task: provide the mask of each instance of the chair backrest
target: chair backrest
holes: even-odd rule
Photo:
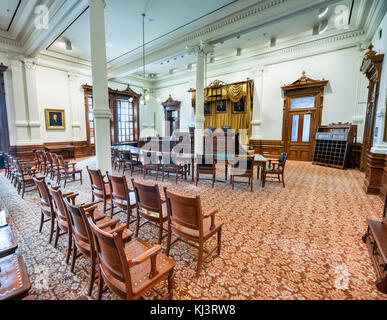
[[[51,153],[51,156],[53,163],[54,166],[59,166],[59,163],[57,158],[57,154],[53,153]]]
[[[45,152],[45,156],[47,160],[48,163],[52,165],[53,163],[52,157],[50,152],[46,151],[48,152]]]
[[[168,218],[170,222],[172,227],[177,227],[182,226],[194,230],[199,231],[199,236],[202,237],[203,235],[203,222],[202,209],[201,205],[200,196],[192,197],[188,197],[175,194],[169,191],[164,186],[164,191],[167,205],[168,213]]]
[[[39,149],[38,154],[40,162],[42,162],[44,165],[47,161],[47,160],[45,156],[44,151],[40,150]]]
[[[33,177],[34,182],[38,190],[40,199],[41,206],[41,210],[50,214],[53,212],[53,207],[52,198],[49,192],[49,190],[44,178],[40,178],[40,179]]]
[[[238,156],[233,159],[237,161],[234,166],[234,168],[245,169],[246,173],[248,172],[252,172],[253,171],[253,167],[254,155],[245,155],[241,156]]]
[[[62,169],[62,168],[66,170],[67,168],[66,162],[65,161],[63,157],[63,155],[58,155],[58,154],[56,155],[59,167]]]
[[[62,225],[68,225],[71,231],[71,225],[69,219],[69,214],[65,205],[62,193],[59,187],[49,187],[49,192],[52,197],[53,202],[54,204],[56,215],[58,222]]]
[[[286,152],[282,152],[278,161],[279,168],[280,167],[282,167],[282,171],[286,170],[285,169],[285,167],[287,159],[288,156]]]
[[[164,165],[168,165],[175,166],[177,161],[177,155],[176,153],[168,152],[162,152],[162,164]]]
[[[126,205],[130,205],[129,192],[129,188],[127,184],[127,181],[125,176],[113,176],[106,172],[107,177],[109,181],[111,192],[112,201],[113,201],[117,204],[125,205],[124,201],[126,201]]]
[[[94,246],[94,243],[88,221],[84,210],[81,206],[73,205],[68,199],[64,199],[64,202],[67,208],[69,215],[71,225],[72,229],[73,235],[77,241],[81,241],[86,243],[90,245],[90,250],[93,250]],[[96,206],[91,206],[92,212],[95,210]]]
[[[210,155],[203,155],[199,154],[196,157],[197,168],[202,169],[200,168],[207,169],[214,167],[215,161],[215,156],[214,154]]]
[[[92,192],[98,195],[105,196],[106,194],[104,179],[102,174],[100,170],[93,170],[88,168],[88,166],[86,167],[89,174],[92,190]]]
[[[137,208],[162,213],[162,204],[158,184],[152,185],[147,185],[135,182],[133,178],[131,179],[135,194],[137,204]]]
[[[133,292],[132,287],[129,267],[124,250],[124,243],[122,238],[122,234],[125,227],[124,225],[112,234],[104,231],[97,227],[91,216],[87,213],[87,218],[94,237],[95,247],[98,257],[98,263],[104,274],[109,278],[116,279],[121,282],[126,286],[126,291],[127,297],[133,296]]]
[[[152,151],[144,151],[143,154],[143,163],[146,164],[158,164],[159,162],[159,157],[158,152]]]

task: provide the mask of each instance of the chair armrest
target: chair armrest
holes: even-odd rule
[[[218,211],[218,209],[212,209],[211,211],[203,215],[204,220],[205,219],[211,217],[211,223],[210,230],[212,230],[215,226],[215,215]]]
[[[140,264],[144,262],[148,259],[151,259],[151,267],[150,276],[148,277],[152,278],[157,275],[156,264],[156,258],[158,254],[162,249],[161,245],[157,245],[149,249],[137,257],[129,260],[128,262],[130,266],[134,266]]]
[[[109,227],[113,227],[113,229],[111,230],[103,230],[109,232],[110,232],[114,229],[117,224],[119,224],[120,220],[119,218],[115,218],[117,219],[113,219],[108,221],[101,224],[97,224],[98,228],[103,229]]]
[[[68,193],[69,194],[65,194],[62,196],[71,200],[72,205],[75,205],[75,198],[80,194]]]

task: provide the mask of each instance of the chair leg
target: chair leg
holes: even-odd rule
[[[264,188],[265,187],[266,175],[264,172],[262,175],[262,188]]]
[[[101,300],[102,299],[103,285],[103,279],[101,269],[99,266],[98,284],[98,289],[97,300]]]
[[[160,246],[162,242],[163,228],[163,224],[161,221],[159,224],[159,229],[158,240],[158,244],[160,244]]]
[[[68,233],[67,231],[68,237],[68,245],[66,259],[66,264],[68,264],[70,259],[72,246],[72,236],[69,231]],[[74,245],[75,247],[75,244]]]
[[[107,205],[107,201],[105,197],[104,199],[104,203],[103,212],[105,215]],[[93,201],[94,203],[94,200]]]
[[[94,282],[95,282],[95,265],[96,263],[94,254],[92,252],[91,257],[91,265],[90,278],[89,287],[88,296],[91,296]]]
[[[253,192],[253,188],[254,180],[252,176],[250,179],[249,177],[251,188],[251,192]]]
[[[218,255],[220,255],[221,249],[221,227],[218,232],[217,239],[217,247],[218,247],[217,251]]]
[[[77,256],[77,247],[75,243],[74,244],[72,252],[73,251],[72,259],[71,268],[71,272],[74,272],[75,263]]]
[[[58,223],[56,223],[56,233],[54,245],[54,246],[56,249],[59,237],[60,229],[58,225]]]
[[[169,300],[172,300],[173,298],[173,288],[174,290],[173,281],[173,270],[171,270],[168,275],[168,288]]]
[[[138,238],[139,231],[140,225],[140,214],[138,213],[138,209],[137,211],[137,217],[136,226],[135,237]]]
[[[172,233],[171,228],[169,222],[168,223],[168,230],[167,243],[166,254],[168,257],[170,253],[171,241],[172,234],[170,233]]]
[[[285,187],[284,176],[282,173],[282,182],[284,189]]]
[[[197,265],[196,276],[198,279],[200,275],[201,263],[202,265],[203,250],[203,243],[200,243],[199,246],[198,262]]]
[[[51,217],[51,223],[50,232],[49,243],[51,243],[54,233],[54,229],[55,221],[54,217]]]
[[[82,172],[80,172],[80,184],[84,183],[83,182],[82,177]]]
[[[113,218],[114,205],[112,199],[111,201],[111,210],[110,217]]]
[[[22,187],[22,193],[21,198],[23,199],[24,198],[25,188],[25,184],[23,180]]]
[[[235,180],[234,182],[235,178],[234,180],[234,175],[231,175],[232,186],[232,190],[234,190],[234,184]]]
[[[214,188],[215,178],[215,174],[213,174],[212,181],[212,188]]]
[[[41,220],[39,229],[39,233],[41,233],[44,221],[44,215],[42,211],[41,213]]]

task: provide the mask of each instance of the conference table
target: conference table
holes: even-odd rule
[[[225,168],[225,181],[219,181],[222,182],[226,182],[228,179],[228,166],[234,162],[236,157],[243,157],[243,155],[225,154],[219,154],[214,154],[214,158],[217,164],[224,164]],[[139,159],[140,159],[144,152],[148,152],[151,150],[146,150],[135,146],[129,145],[116,145],[111,148],[117,150],[125,155],[130,153]],[[191,173],[192,181],[194,181],[194,166],[196,158],[196,155],[191,153],[176,153],[176,159],[181,163],[186,162],[191,168]],[[253,165],[257,167],[257,178],[259,179],[260,168],[266,166],[267,159],[259,154],[253,154],[254,158]],[[212,156],[212,154],[204,154],[204,156]],[[161,158],[163,152],[159,152]]]

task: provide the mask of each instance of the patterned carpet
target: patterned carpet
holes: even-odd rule
[[[378,292],[373,284],[375,276],[367,250],[360,238],[366,230],[366,217],[381,219],[382,203],[378,197],[366,195],[362,190],[363,174],[356,170],[340,170],[316,166],[309,163],[289,161],[287,167],[285,189],[277,183],[269,183],[261,190],[256,181],[254,193],[250,192],[246,184],[236,184],[234,192],[229,184],[217,182],[213,190],[210,186],[210,181],[202,181],[197,188],[191,181],[181,182],[176,186],[173,179],[160,184],[182,194],[201,194],[204,209],[219,208],[218,219],[224,222],[221,257],[213,255],[203,264],[200,279],[194,278],[197,250],[181,242],[177,242],[172,248],[171,255],[176,261],[174,299],[386,299],[385,295]],[[61,237],[57,250],[48,241],[48,223],[40,235],[38,231],[40,217],[39,200],[36,191],[27,193],[23,201],[10,183],[1,173],[0,182],[0,197],[2,204],[9,210],[12,228],[19,245],[18,251],[24,256],[29,272],[32,284],[31,294],[37,299],[88,299],[86,292],[88,283],[89,261],[83,258],[78,259],[74,273],[70,273],[70,266],[65,264],[66,237]],[[84,182],[82,186],[78,182],[68,184],[66,190],[80,193],[79,202],[90,202],[90,185],[85,166],[95,167],[94,158],[78,162],[78,167],[83,168]],[[157,240],[157,231],[155,227],[147,225],[140,230],[140,237],[154,244]],[[103,299],[117,299],[115,295],[109,292],[104,294]],[[134,174],[135,180],[143,181],[141,174]],[[92,300],[96,298],[97,289],[95,284]],[[150,293],[146,298],[155,299],[157,295]],[[146,182],[153,183],[155,178],[146,178]],[[159,290],[164,290],[165,286],[161,286]]]

